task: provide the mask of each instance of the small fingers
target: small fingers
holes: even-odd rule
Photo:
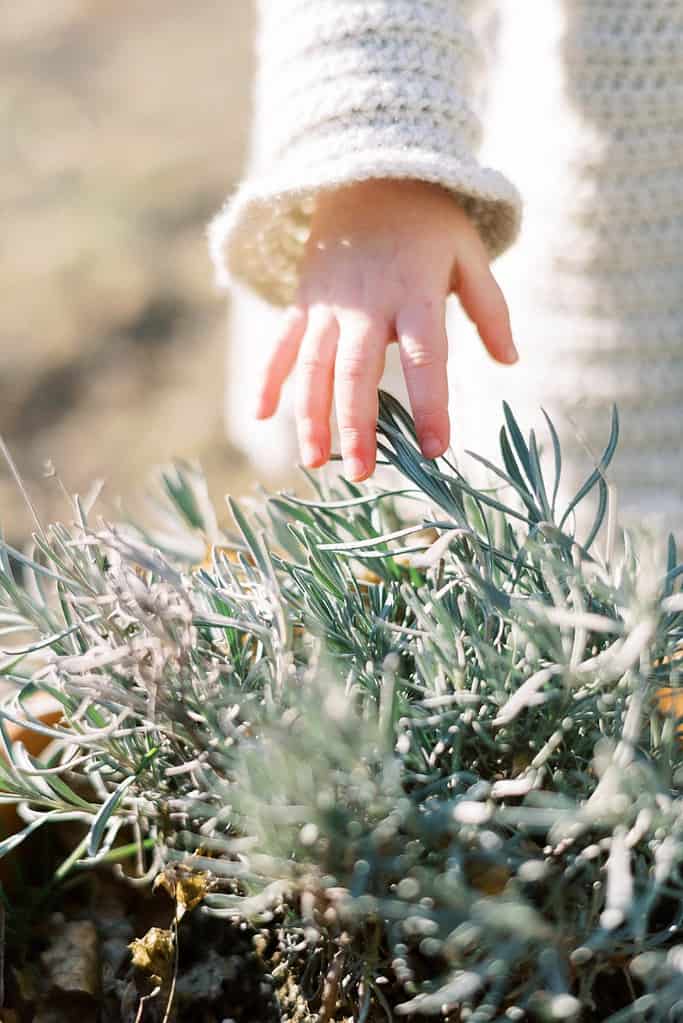
[[[445,301],[436,300],[407,306],[399,314],[396,321],[396,332],[398,338],[402,365],[421,449],[426,458],[434,458],[444,453],[450,443],[450,427],[448,411],[448,391],[447,368],[448,345],[445,327]]]
[[[340,320],[340,334],[334,381],[338,425],[345,475],[357,483],[373,474],[376,460],[376,428],[378,413],[378,388],[384,367],[386,348],[388,337],[388,325],[360,316],[347,314]]]
[[[299,351],[297,370],[296,405],[296,422],[302,461],[309,468],[320,467],[330,458],[330,419],[333,393],[334,365],[339,330],[337,322],[331,311],[323,307],[313,307],[309,312],[307,329]]]
[[[257,401],[256,419],[267,419],[276,412],[280,399],[283,384],[293,369],[307,324],[307,312],[303,307],[295,306],[288,309],[283,318],[278,336],[265,368],[262,384]]]
[[[512,364],[518,361],[519,356],[513,340],[508,306],[501,289],[492,273],[487,261],[469,261],[459,266],[457,291],[463,308],[476,327],[483,343],[490,354],[497,361],[504,364]]]

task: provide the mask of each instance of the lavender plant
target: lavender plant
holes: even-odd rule
[[[618,442],[617,414],[602,461],[569,503],[560,509],[561,442],[547,421],[555,472],[544,476],[535,435],[525,440],[509,407],[500,436],[502,467],[486,463],[493,485],[477,489],[450,460],[426,461],[419,452],[411,419],[392,397],[382,394],[378,447],[399,481],[392,490],[310,476],[313,497],[267,496],[247,509],[230,501],[234,531],[220,527],[200,473],[186,465],[164,475],[163,523],[156,529],[92,522],[92,509],[76,499],[74,524],[36,528],[32,553],[2,547],[0,628],[5,648],[0,673],[14,687],[0,709],[1,800],[18,803],[27,825],[0,845],[5,854],[38,828],[68,818],[84,823],[84,836],[59,873],[99,863],[134,845],[139,883],[179,864],[205,875],[206,893],[198,913],[256,921],[278,932],[277,977],[305,960],[310,1018],[371,1020],[435,1015],[454,1020],[671,1020],[683,1018],[683,799],[676,715],[683,635],[682,569],[672,537],[658,565],[650,543],[617,531],[605,473]],[[24,719],[51,743],[41,760],[8,741],[6,722]],[[38,689],[50,692],[63,708],[63,722],[51,728],[31,715],[26,699]],[[583,536],[575,534],[575,511],[590,504],[595,519]]]

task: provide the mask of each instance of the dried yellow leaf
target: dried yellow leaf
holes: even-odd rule
[[[179,922],[185,914],[203,901],[210,889],[210,880],[208,874],[189,870],[181,866],[176,868],[169,867],[156,877],[154,888],[162,887],[176,903],[176,918]]]
[[[172,973],[174,958],[174,934],[169,930],[153,927],[140,939],[136,939],[128,945],[131,950],[133,965],[147,975],[154,984],[162,986],[169,981]]]
[[[671,716],[675,719],[683,718],[683,688],[663,687],[657,690],[656,694],[657,706],[660,713],[664,715]],[[683,720],[678,725],[676,730],[678,737],[683,737]]]
[[[203,560],[194,566],[195,570],[203,569],[207,570],[211,569],[213,565],[214,553],[221,554],[227,558],[227,560],[234,564],[239,564],[239,555],[237,551],[232,548],[221,545],[207,544]],[[252,561],[251,557],[247,554],[246,556],[248,560]]]
[[[478,860],[470,860],[465,866],[465,873],[468,884],[483,894],[491,896],[499,895],[504,890],[511,876],[510,870],[503,864],[499,864]]]

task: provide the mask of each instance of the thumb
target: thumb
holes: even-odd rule
[[[518,361],[519,356],[512,337],[509,312],[506,300],[486,260],[469,260],[458,265],[456,269],[454,288],[467,315],[476,326],[482,342],[494,360],[504,364],[512,364]]]

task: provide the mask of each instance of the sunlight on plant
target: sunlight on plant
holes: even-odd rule
[[[378,433],[381,456],[398,472],[394,490],[311,476],[311,498],[282,494],[242,506],[230,501],[234,530],[222,529],[198,470],[180,465],[164,475],[157,530],[93,521],[92,511],[76,499],[74,524],[36,530],[33,551],[0,550],[2,676],[14,687],[0,709],[1,801],[18,803],[26,827],[0,844],[3,855],[41,825],[67,819],[84,822],[84,838],[68,864],[68,871],[115,858],[117,848],[138,847],[138,882],[180,863],[202,872],[202,912],[278,923],[284,957],[316,952],[322,992],[318,1019],[331,1018],[337,1003],[361,1020],[421,1013],[461,1020],[642,1020],[656,1003],[658,1020],[679,1011],[683,998],[683,805],[677,720],[683,634],[682,567],[672,538],[659,561],[652,540],[619,533],[605,476],[619,438],[616,412],[604,457],[567,507],[557,507],[562,463],[560,440],[548,419],[552,473],[544,477],[536,437],[525,440],[508,406],[501,434],[501,467],[487,463],[492,486],[477,490],[447,458],[429,462],[419,452],[411,419],[395,399],[382,394]],[[8,740],[6,723],[23,719],[51,742],[41,759]],[[37,690],[50,692],[63,708],[62,722],[49,726],[33,717],[24,701]],[[586,535],[575,535],[574,514],[584,503],[594,509]]]

